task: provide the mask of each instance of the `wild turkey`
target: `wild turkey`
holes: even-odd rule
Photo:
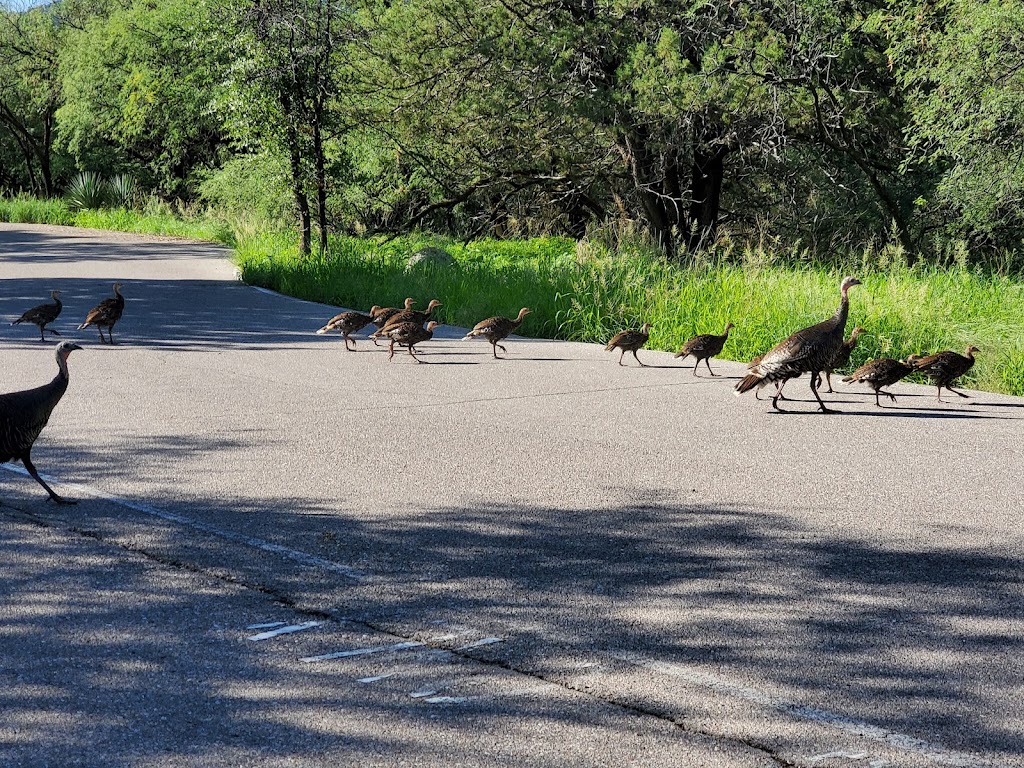
[[[881,407],[878,395],[883,394],[895,402],[897,398],[892,393],[883,391],[882,387],[892,385],[914,371],[913,360],[909,358],[905,360],[898,360],[890,358],[878,358],[865,363],[848,376],[841,380],[846,383],[857,382],[867,383],[874,391],[876,399],[876,406]]]
[[[944,388],[964,398],[969,396],[952,388],[951,384],[968,371],[975,363],[974,353],[980,351],[976,346],[967,346],[964,356],[949,350],[916,359],[914,363],[915,370],[929,376],[937,387],[937,400],[941,403],[941,389]]]
[[[747,365],[747,371],[751,372],[756,370],[761,361],[764,357],[764,355],[759,355],[752,359]],[[776,384],[777,395],[780,400],[789,400],[782,394],[782,390],[786,382],[775,382]],[[761,400],[759,393],[761,389],[769,383],[768,381],[762,381],[755,390],[755,398]]]
[[[722,335],[706,334],[699,335],[688,340],[674,358],[685,358],[691,355],[695,356],[695,363],[692,375],[696,376],[699,363],[703,358],[711,376],[717,376],[710,367],[709,360],[713,357],[721,353],[728,338],[730,329],[735,326],[731,322],[726,324],[725,329]]]
[[[488,318],[477,323],[464,339],[483,337],[490,341],[494,358],[498,359],[496,349],[500,347],[504,353],[508,351],[499,342],[513,333],[521,324],[527,314],[531,313],[530,308],[522,307],[515,320],[500,316]]]
[[[51,413],[67,389],[69,378],[67,359],[71,352],[82,348],[68,340],[57,344],[55,352],[59,370],[57,376],[48,384],[32,389],[0,395],[0,463],[19,459],[33,478],[46,490],[53,501],[63,504],[76,503],[58,495],[39,475],[29,455],[34,443],[47,423]]]
[[[26,311],[16,320],[12,322],[12,326],[26,322],[34,324],[39,328],[41,341],[45,341],[44,331],[48,331],[52,334],[60,336],[59,332],[53,329],[47,329],[46,325],[55,321],[62,311],[62,303],[59,298],[61,290],[51,290],[51,297],[54,303],[46,303],[38,305]]]
[[[403,308],[387,307],[376,307],[376,313],[371,309],[370,313],[373,319],[373,323],[380,329],[387,323],[389,319],[398,313],[403,311]],[[416,302],[413,298],[409,297],[404,300],[404,310],[409,311]],[[370,337],[376,346],[378,344],[377,339],[373,333]]]
[[[605,351],[611,351],[616,348],[621,349],[620,353],[619,366],[623,365],[622,359],[626,351],[630,351],[642,368],[647,366],[637,358],[637,352],[648,340],[649,336],[649,332],[652,326],[650,323],[645,323],[639,331],[633,330],[625,330],[618,333],[609,341],[605,348]]]
[[[435,328],[440,324],[435,321],[429,321],[425,327],[416,322],[404,322],[389,327],[383,333],[390,339],[389,350],[389,361],[394,357],[394,347],[396,343],[407,346],[409,353],[417,363],[423,362],[414,354],[413,347],[417,344],[431,339]]]
[[[765,354],[756,369],[752,371],[737,384],[735,392],[740,395],[766,382],[784,382],[805,373],[811,373],[811,388],[823,413],[831,412],[818,395],[816,379],[835,357],[844,340],[844,331],[849,311],[848,288],[861,283],[854,277],[845,277],[841,284],[841,302],[833,316],[825,321],[796,332]],[[772,399],[773,409],[781,411],[777,404],[781,388]]]
[[[120,294],[121,283],[114,283],[113,288],[115,296],[104,300],[90,311],[82,324],[78,326],[78,330],[83,330],[91,325],[95,325],[99,332],[101,343],[107,342],[113,345],[112,331],[113,327],[122,315],[125,302],[124,297]],[[108,339],[104,339],[103,328],[108,328]]]
[[[824,370],[826,376],[828,387],[828,394],[833,392],[830,378],[830,374],[836,369],[845,367],[849,362],[853,349],[856,347],[859,335],[865,330],[860,327],[856,327],[852,330],[850,338],[843,342],[832,361]],[[817,383],[820,387],[821,379],[819,374]]]
[[[426,311],[418,311],[410,309],[401,310],[390,317],[380,329],[371,335],[374,339],[382,336],[386,336],[386,332],[389,327],[405,322],[413,322],[423,325],[430,320],[436,307],[444,306],[438,299],[432,299],[429,303]]]
[[[374,321],[372,316],[353,311],[347,311],[334,316],[327,324],[315,333],[322,335],[336,330],[341,332],[347,350],[350,350],[349,344],[351,340],[353,351],[355,347],[355,341],[350,339],[349,335],[358,331]],[[371,313],[376,309],[380,307],[373,307]]]

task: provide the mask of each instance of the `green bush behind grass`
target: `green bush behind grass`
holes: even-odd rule
[[[651,348],[673,351],[695,333],[720,333],[727,321],[737,324],[721,357],[741,361],[762,353],[795,330],[828,317],[838,304],[838,284],[844,274],[856,274],[864,284],[851,290],[849,329],[858,324],[866,329],[852,357],[853,366],[876,356],[899,357],[974,344],[981,349],[976,365],[962,383],[966,386],[1024,396],[1024,278],[956,264],[908,266],[902,256],[865,250],[825,264],[755,248],[713,256],[689,265],[668,262],[642,241],[627,239],[614,249],[596,241],[552,237],[518,241],[480,240],[465,244],[421,233],[387,240],[339,236],[332,239],[324,256],[300,257],[294,234],[274,232],[255,223],[198,213],[184,217],[161,205],[139,212],[122,209],[71,212],[64,203],[24,197],[0,201],[0,221],[63,224],[204,239],[232,245],[245,281],[304,299],[366,310],[372,305],[397,306],[409,295],[423,308],[432,297],[444,302],[438,317],[447,324],[466,327],[494,313],[514,316],[523,305],[534,310],[519,331],[526,336],[601,343],[621,329],[652,322]],[[455,265],[406,267],[408,257],[424,246],[442,247],[454,257]]]

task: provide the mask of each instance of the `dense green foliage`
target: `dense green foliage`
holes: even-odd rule
[[[48,5],[0,11],[0,193],[63,194],[79,171],[134,178],[140,195],[254,213],[299,232],[299,250],[326,249],[328,233],[399,233],[425,229],[460,238],[553,234],[580,237],[637,226],[670,258],[732,243],[771,243],[781,250],[816,256],[898,242],[909,262],[948,259],[958,253],[1020,269],[1024,177],[1018,155],[1024,129],[1024,9],[1015,0],[751,0],[741,3],[632,0],[416,0],[335,4],[320,0],[60,0]]]

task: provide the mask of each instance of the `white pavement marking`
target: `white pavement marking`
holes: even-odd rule
[[[364,582],[368,580],[368,576],[348,566],[257,538],[222,530],[185,516],[160,510],[145,504],[128,500],[82,484],[64,482],[52,476],[40,474],[44,481],[69,489],[80,495],[90,496],[117,504],[136,511],[222,538],[240,543],[281,556],[307,566],[319,568],[343,575],[357,582]],[[23,467],[6,464],[0,464],[3,469],[24,476],[31,476]]]
[[[308,663],[329,660],[367,655],[380,653],[395,652],[420,647],[426,647],[425,642],[415,641],[408,641],[385,646],[370,647],[336,652],[314,656],[300,658],[300,661]]]
[[[440,696],[425,699],[426,703],[437,704],[462,703],[471,700],[472,697],[462,697]]]
[[[503,642],[503,638],[491,637],[487,637],[465,645],[456,648],[455,651],[461,651],[468,650],[487,645]]]
[[[820,763],[835,758],[839,758],[851,760],[859,760],[866,759],[869,755],[865,752],[850,752],[840,750],[818,755],[808,758],[809,765],[816,766]]]
[[[281,621],[272,622],[248,625],[245,630],[267,629],[284,625],[287,622]]]
[[[894,748],[918,754],[937,764],[966,768],[994,765],[989,761],[980,757],[947,749],[937,744],[930,743],[914,737],[818,708],[794,703],[773,694],[737,684],[711,674],[689,668],[677,663],[664,662],[627,652],[611,652],[612,657],[650,670],[675,677],[695,685],[729,696],[772,708],[793,717],[832,727],[844,732],[878,742]]]
[[[413,692],[408,695],[412,698],[423,698],[435,696],[439,691],[436,689],[426,689],[414,692]]]
[[[313,628],[322,624],[324,622],[314,621],[299,624],[286,626],[271,630],[249,637],[248,640],[253,641],[260,641],[282,635],[289,634]]]
[[[390,672],[384,674],[368,677],[358,679],[357,682],[364,684],[369,684],[383,680],[391,677],[397,674],[396,672]]]

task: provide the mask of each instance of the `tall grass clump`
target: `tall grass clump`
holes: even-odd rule
[[[41,199],[26,195],[18,195],[11,198],[0,198],[0,222],[42,224],[67,225],[73,224],[73,214],[64,201],[60,199]]]

